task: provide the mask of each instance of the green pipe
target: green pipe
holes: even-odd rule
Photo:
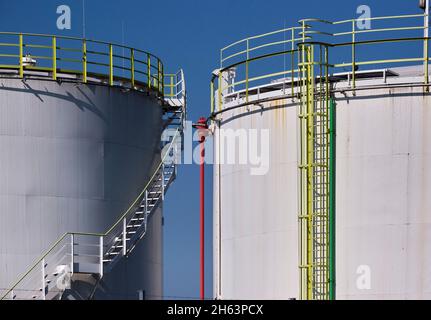
[[[336,294],[336,227],[335,229],[336,213],[335,203],[336,197],[336,184],[335,180],[336,174],[336,104],[334,98],[330,98],[329,123],[329,128],[330,138],[329,151],[330,155],[329,164],[329,300],[335,300]]]

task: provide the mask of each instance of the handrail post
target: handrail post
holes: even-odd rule
[[[147,78],[149,92],[151,89],[151,58],[149,52],[147,55]]]
[[[218,111],[221,111],[222,107],[222,72],[219,72],[218,79]]]
[[[428,41],[429,33],[429,13],[430,9],[429,4],[429,0],[426,0],[425,6],[424,23],[424,73],[425,77],[424,82],[426,86],[425,89],[426,92],[429,92],[429,86],[428,88],[429,80],[429,47],[428,49],[429,43],[429,39]]]
[[[162,163],[161,170],[161,178],[162,194],[162,201],[164,201],[165,189],[165,179],[164,172],[165,168],[164,163]]]
[[[174,79],[175,81],[174,77],[176,76],[173,75],[171,76],[170,77],[170,82],[171,86],[170,91],[172,97],[174,97],[174,86],[175,84]],[[175,97],[176,98],[177,98],[176,94]]]
[[[356,39],[355,30],[356,32],[355,27],[356,20],[354,18],[352,21],[352,85],[353,89],[355,89],[356,81],[356,48],[355,41]],[[353,91],[353,94],[355,94],[355,91]]]
[[[157,60],[157,75],[158,73],[157,80],[157,89],[160,94],[160,71],[161,73],[160,68],[160,62],[161,61]]]
[[[82,56],[83,70],[83,83],[87,83],[87,46],[86,41],[87,40],[83,39],[82,48],[83,58]]]
[[[246,46],[247,46],[246,51],[246,101],[248,104],[249,98],[248,96],[249,92],[249,40],[247,37]],[[230,82],[229,85],[231,85]]]
[[[99,271],[100,277],[103,277],[103,244],[103,236],[100,236],[99,239]]]
[[[210,100],[211,98],[210,105],[210,110],[212,115],[214,111],[214,76],[211,80],[210,85]]]
[[[14,291],[13,288],[10,292],[10,300],[14,300]]]
[[[43,258],[41,262],[41,267],[42,281],[41,285],[42,284],[41,292],[42,294],[42,300],[45,300],[46,298],[45,285],[46,287],[45,276],[45,258]]]
[[[19,74],[20,78],[23,78],[24,74],[23,57],[23,34],[19,34]]]
[[[133,90],[135,86],[135,67],[134,54],[134,50],[132,47],[130,52],[131,70],[131,84]]]
[[[56,36],[53,36],[52,39],[52,76],[53,80],[57,80],[57,51]]]
[[[148,201],[148,190],[145,190],[144,203],[144,218],[146,217],[148,206],[147,207]]]
[[[123,244],[123,256],[125,256],[127,251],[126,248],[126,242],[127,238],[126,240],[127,234],[127,225],[126,218],[123,218],[123,242],[122,240]]]
[[[294,52],[295,48],[295,30],[296,29],[292,28],[291,33],[291,91],[292,101],[294,98],[294,78],[295,54]]]
[[[159,60],[161,72],[160,74],[161,88],[161,94],[163,98],[164,96],[164,68],[163,63]]]
[[[113,86],[113,45],[111,44],[109,44],[109,85],[112,86]]]
[[[74,234],[71,234],[71,268],[70,266],[71,274],[75,273],[74,272]]]

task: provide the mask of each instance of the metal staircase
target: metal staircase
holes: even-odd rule
[[[331,251],[331,208],[332,184],[331,176],[333,172],[331,168],[331,147],[334,143],[330,125],[331,105],[328,68],[328,48],[323,44],[303,43],[300,47],[300,84],[301,90],[300,95],[299,120],[300,147],[299,156],[299,224],[300,246],[299,258],[300,262],[300,294],[302,299],[324,300],[332,298],[331,271],[332,266]],[[316,62],[315,57],[319,57]]]
[[[61,299],[65,290],[70,289],[71,280],[74,274],[92,274],[99,280],[120,261],[131,254],[140,240],[146,235],[148,227],[148,221],[163,200],[169,187],[176,177],[176,167],[175,158],[178,154],[178,149],[182,147],[181,139],[184,127],[186,104],[185,85],[182,70],[178,73],[180,83],[175,83],[175,95],[164,99],[162,106],[164,110],[165,124],[173,130],[172,134],[162,142],[162,159],[140,194],[112,226],[104,234],[93,233],[69,232],[62,235],[31,267],[18,281],[2,294],[1,300],[38,300]]]

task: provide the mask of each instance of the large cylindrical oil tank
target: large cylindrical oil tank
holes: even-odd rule
[[[431,299],[431,293],[431,204],[431,98],[420,83],[423,79],[423,67],[393,69],[391,79],[386,79],[387,70],[364,72],[363,79],[357,83],[356,93],[333,90],[336,108],[336,299]],[[240,94],[224,101],[221,108],[226,110],[217,115],[214,132],[215,159],[220,161],[214,167],[214,296],[224,299],[300,299],[298,214],[298,99],[280,98],[280,86],[268,84],[259,99],[254,88],[248,97],[253,103],[241,106]],[[263,175],[252,175],[253,164],[223,161],[220,151],[227,153],[226,133],[222,130],[234,130],[238,144],[241,133],[250,140],[250,130],[268,131],[269,167]],[[337,88],[352,88],[348,80],[337,81]]]
[[[0,80],[0,200],[0,288],[10,288],[11,284],[65,232],[105,232],[118,218],[142,190],[160,161],[160,136],[162,128],[162,109],[157,98],[142,92],[100,84],[85,84],[75,81],[58,82],[42,78],[21,79],[4,75]],[[148,298],[160,298],[162,294],[162,206],[150,218],[148,233],[128,259],[124,259],[108,274],[103,278],[103,289],[95,295],[99,298],[138,299],[139,295]]]

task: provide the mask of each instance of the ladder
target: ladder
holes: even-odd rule
[[[330,125],[330,109],[331,105],[328,69],[328,47],[322,44],[302,43],[300,47],[300,60],[299,64],[300,76],[299,133],[299,153],[298,157],[299,169],[299,216],[299,243],[300,299],[324,300],[332,298],[332,277],[333,261],[331,225],[331,202],[333,183],[331,165],[331,148],[334,143]],[[316,62],[315,56],[319,57]]]
[[[64,292],[70,288],[72,278],[74,274],[90,274],[95,276],[97,285],[104,274],[112,270],[117,263],[132,253],[140,240],[144,238],[148,230],[148,223],[151,216],[158,208],[171,184],[175,180],[177,172],[176,159],[179,150],[182,146],[182,137],[184,126],[186,105],[184,76],[181,69],[180,76],[181,85],[177,86],[181,92],[171,99],[165,99],[162,103],[164,114],[165,127],[171,127],[175,132],[161,143],[162,153],[162,158],[143,190],[116,222],[104,233],[69,232],[64,234],[8,289],[0,293],[0,300],[40,300],[61,299]]]

